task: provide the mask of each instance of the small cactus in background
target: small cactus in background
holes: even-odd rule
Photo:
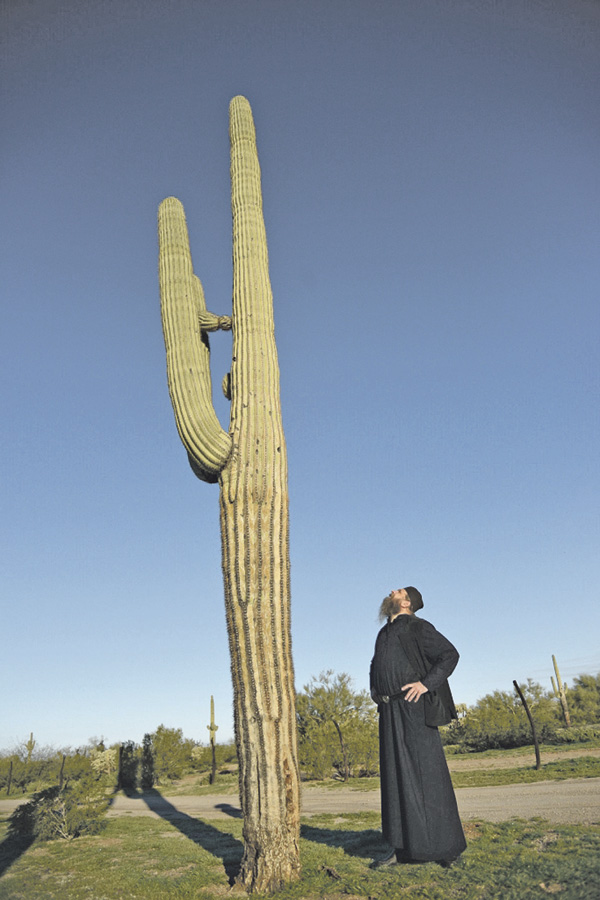
[[[220,514],[225,601],[234,697],[234,716],[245,846],[239,881],[249,891],[271,891],[299,876],[299,778],[297,760],[294,675],[291,653],[287,462],[280,406],[279,371],[274,335],[273,312],[259,168],[252,112],[246,98],[236,96],[230,103],[231,174],[233,233],[233,306],[231,318],[207,312],[201,281],[194,274],[183,207],[176,198],[167,198],[159,208],[160,290],[169,386],[177,427],[193,470],[201,480],[220,484]],[[231,403],[229,432],[222,429],[212,406],[208,332],[231,328],[233,337],[232,367],[223,384]]]
[[[30,733],[30,737],[25,746],[27,751],[27,761],[28,765],[31,762],[32,758],[33,751],[36,745],[36,742],[33,736],[33,732]]]
[[[553,654],[552,658],[556,677],[556,683],[552,676],[551,679],[554,692],[560,702],[566,727],[571,727],[571,723],[566,694],[566,689],[564,684],[561,679],[556,658]]]
[[[211,772],[209,780],[210,784],[214,784],[216,777],[216,732],[219,727],[215,724],[214,715],[214,699],[211,695],[211,716],[210,725],[206,726],[210,734],[210,741],[212,762],[211,763]]]

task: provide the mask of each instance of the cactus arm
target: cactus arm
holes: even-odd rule
[[[213,407],[208,337],[199,317],[207,316],[202,284],[193,271],[188,235],[183,206],[177,199],[170,197],[163,201],[159,209],[159,274],[163,331],[166,349],[168,383],[178,431],[188,455],[193,471],[201,480],[212,483],[216,482],[231,453],[231,437],[222,429]],[[227,327],[226,317],[220,317],[223,321],[215,327]]]
[[[230,316],[218,316],[206,310],[200,310],[198,314],[198,320],[202,331],[209,332],[220,330],[231,330],[232,326],[232,321]]]

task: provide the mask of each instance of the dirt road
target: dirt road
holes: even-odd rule
[[[600,824],[600,778],[589,778],[487,787],[460,788],[456,790],[462,820],[477,819],[498,822],[514,817],[531,818],[538,816],[554,823],[577,824]],[[233,795],[183,796],[167,797],[156,794],[132,798],[119,795],[113,801],[108,815],[157,816],[167,817],[181,815],[197,816],[203,818],[224,818],[240,815],[237,797]],[[303,786],[302,815],[309,816],[324,813],[379,811],[380,798],[379,791],[361,791],[348,788],[325,789],[316,787]],[[524,764],[525,757],[521,754],[505,753],[497,757],[447,757],[450,771],[519,767]],[[543,762],[561,759],[600,755],[600,749],[591,749],[542,752]],[[0,800],[0,814],[9,814],[22,800]]]
[[[541,817],[553,823],[572,824],[600,824],[600,778],[591,778],[489,787],[457,789],[456,793],[462,820],[479,819],[495,822],[507,820],[513,817],[526,818]],[[116,797],[109,812],[110,816],[137,816],[144,815],[168,818],[180,815],[196,816],[206,819],[237,817],[241,815],[235,796],[225,795],[164,797],[156,794],[142,798],[130,798],[120,795]],[[379,811],[380,798],[379,791],[357,791],[345,788],[333,790],[304,787],[302,802],[302,815],[308,817],[321,813],[337,813],[371,811]]]

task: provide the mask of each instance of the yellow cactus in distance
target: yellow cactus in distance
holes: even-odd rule
[[[220,484],[220,513],[225,602],[233,684],[235,733],[240,771],[240,799],[244,820],[244,856],[238,881],[249,891],[273,891],[299,876],[299,780],[297,760],[294,676],[291,649],[289,539],[287,456],[281,416],[278,360],[274,336],[273,307],[263,215],[260,172],[252,114],[248,100],[238,95],[230,103],[231,193],[233,228],[233,304],[231,318],[207,312],[202,286],[193,269],[183,206],[174,198],[165,199],[159,209],[159,274],[169,390],[179,433],[194,472],[201,480]],[[229,432],[223,430],[212,407],[208,331],[232,328],[232,367],[225,384],[231,403]]]

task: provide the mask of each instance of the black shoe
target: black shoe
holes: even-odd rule
[[[438,860],[437,862],[442,868],[449,869],[456,861],[456,859],[444,859],[442,860]]]
[[[374,860],[369,868],[375,869],[397,865],[398,862],[396,854],[396,851],[393,851],[390,856],[380,860]]]

